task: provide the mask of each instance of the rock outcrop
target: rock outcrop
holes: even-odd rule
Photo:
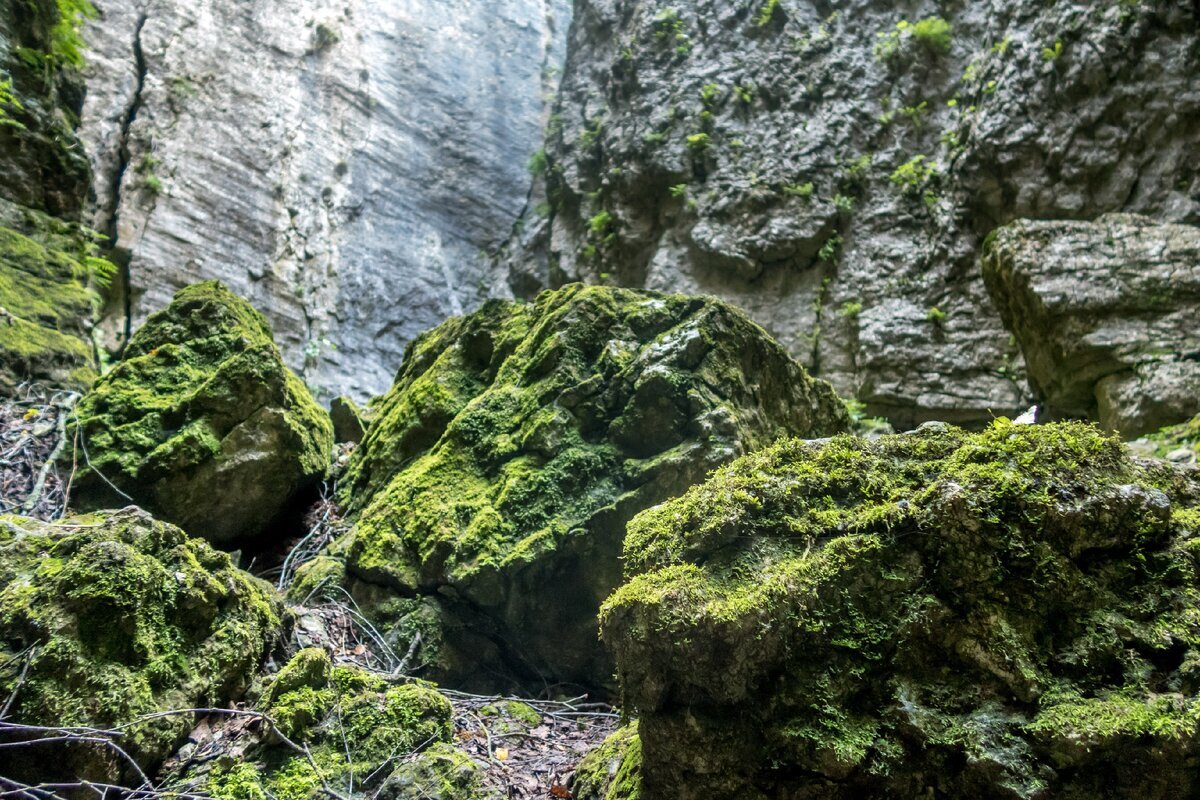
[[[448,322],[413,343],[391,392],[376,404],[374,421],[341,480],[341,496],[354,528],[331,552],[344,555],[352,589],[364,607],[379,609],[383,598],[425,597],[439,614],[443,644],[439,674],[485,681],[489,670],[528,682],[545,677],[597,687],[611,682],[611,667],[596,639],[595,615],[600,603],[619,582],[624,524],[639,511],[684,491],[721,464],[785,435],[823,436],[847,429],[849,418],[830,386],[812,379],[764,331],[731,307],[710,299],[576,285],[541,295],[533,305],[493,301],[474,314]],[[309,568],[329,571],[325,558]],[[432,637],[426,634],[427,653],[436,651]]]
[[[0,688],[6,700],[6,722],[42,726],[85,726],[104,730],[122,724],[120,747],[145,770],[152,771],[190,731],[191,714],[143,718],[166,710],[223,705],[243,693],[278,636],[281,610],[269,586],[234,568],[228,556],[137,509],[129,508],[50,523],[15,517],[0,517],[0,639],[6,665],[0,675]],[[8,729],[5,748],[0,749],[0,774],[27,782],[68,779],[112,783],[124,780],[139,784],[133,767],[112,749],[96,743],[14,745],[22,736]]]
[[[1132,438],[1200,414],[1200,227],[1159,224],[1140,216],[1110,215],[1093,222],[1017,222],[996,231],[987,241],[983,257],[984,276],[996,306],[1021,345],[1031,385],[1047,416],[1095,418],[1104,426]]]
[[[101,16],[87,28],[87,97],[80,130],[94,165],[97,206],[93,226],[111,235],[118,259],[128,264],[128,323],[134,329],[184,285],[219,278],[266,313],[288,363],[326,398],[348,391],[360,401],[387,390],[408,341],[448,317],[475,308],[496,284],[483,251],[507,236],[525,204],[530,181],[525,164],[540,145],[546,93],[552,92],[571,10],[568,0],[426,0],[399,4],[385,0],[354,0],[334,6],[318,0],[96,0]],[[110,345],[119,343],[126,325],[123,312],[111,324]]]
[[[82,102],[84,92],[76,69],[82,65],[82,42],[77,31],[90,5],[80,0],[0,0],[0,197],[22,207],[77,221],[87,197],[89,185],[89,165],[73,129]]]
[[[265,318],[218,282],[206,282],[182,289],[167,308],[150,317],[129,342],[123,361],[104,376],[80,402],[77,410],[81,467],[72,501],[81,508],[101,508],[132,500],[189,532],[220,544],[259,535],[294,493],[324,476],[329,468],[333,446],[333,427],[325,410],[318,406],[303,383],[284,365]]]
[[[96,377],[96,361],[90,337],[92,324],[99,309],[100,297],[94,288],[97,281],[105,281],[115,268],[95,255],[95,244],[77,225],[0,200],[0,393],[9,392],[23,382],[36,381],[71,390],[85,390]]]
[[[714,294],[745,308],[815,374],[902,425],[935,418],[975,424],[1028,407],[1019,354],[989,302],[977,265],[980,246],[991,229],[1019,218],[1089,219],[1114,210],[1145,213],[1165,221],[1200,222],[1200,183],[1193,155],[1200,150],[1200,55],[1194,46],[1198,22],[1191,0],[1086,3],[1034,0],[910,5],[864,0],[846,4],[792,0],[674,2],[670,0],[580,0],[576,5],[560,99],[548,130],[545,220],[531,211],[522,245],[514,244],[511,282],[517,294],[576,280]]]
[[[88,163],[72,127],[83,97],[77,71],[82,43],[76,30],[88,8],[87,3],[49,0],[0,0],[0,393],[10,393],[17,384],[34,381],[72,390],[84,389],[94,379],[96,362],[89,334],[101,299],[96,291],[108,283],[117,268],[97,256],[97,236],[77,224],[90,186]]]
[[[643,513],[630,524],[625,557],[631,579],[604,604],[602,634],[616,656],[626,711],[638,713],[645,798],[1035,798],[1185,798],[1196,794],[1200,586],[1195,543],[1200,532],[1200,472],[1129,459],[1121,443],[1080,422],[1022,426],[1001,420],[977,435],[939,424],[872,442],[844,436],[825,442],[786,441],[735,462],[680,498]]]

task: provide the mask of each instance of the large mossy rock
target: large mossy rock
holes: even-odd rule
[[[1200,227],[1157,223],[1145,217],[1112,213],[1093,222],[1020,220],[996,231],[985,244],[982,262],[989,293],[1024,351],[1031,387],[1051,417],[1095,418],[1105,427],[1132,438],[1200,414]]]
[[[1080,422],[1023,427],[1002,420],[978,435],[939,425],[870,442],[846,436],[815,443],[786,441],[737,461],[682,497],[645,512],[631,523],[625,551],[631,579],[606,602],[601,617],[604,638],[616,656],[626,710],[638,712],[645,797],[652,798],[1070,798],[1191,798],[1200,790],[1200,615],[1200,473],[1155,462],[1132,462],[1119,442]]]
[[[72,390],[85,390],[96,377],[94,349],[89,337],[100,299],[93,286],[117,268],[95,256],[95,245],[81,227],[0,200],[0,393],[8,393],[21,383],[32,381]]]
[[[342,497],[355,526],[340,547],[357,596],[370,605],[382,594],[430,596],[444,619],[443,669],[457,677],[486,663],[527,680],[543,677],[595,686],[611,681],[611,665],[597,643],[595,613],[621,577],[620,557],[626,522],[639,511],[683,492],[715,467],[784,435],[823,436],[847,429],[847,412],[828,384],[812,379],[767,333],[728,305],[710,299],[576,285],[542,295],[532,304],[493,302],[470,316],[452,320],[413,342],[392,390],[375,406],[373,423],[342,481]]]
[[[88,466],[78,477],[73,501],[85,509],[127,503],[114,489],[167,520],[213,542],[224,543],[260,534],[294,493],[323,476],[329,468],[333,444],[332,425],[327,414],[283,362],[264,317],[218,282],[206,282],[183,288],[166,309],[152,316],[130,341],[121,363],[104,376],[79,403],[78,414]]]
[[[165,758],[192,727],[190,713],[139,721],[146,714],[203,706],[221,706],[242,694],[279,634],[281,609],[270,587],[232,566],[229,556],[134,508],[47,523],[19,517],[0,517],[0,648],[3,652],[0,693],[14,699],[5,721],[44,726],[126,727],[117,742],[148,771]],[[133,769],[114,752],[98,745],[60,744],[0,748],[0,774],[25,781],[86,779],[111,782],[134,779]],[[9,732],[5,742],[31,738]]]

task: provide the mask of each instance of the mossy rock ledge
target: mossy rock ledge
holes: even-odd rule
[[[823,798],[1137,798],[1143,800],[1195,797],[1200,788],[1200,581],[1200,473],[1160,462],[1130,460],[1120,442],[1081,422],[1028,427],[1001,420],[977,435],[939,424],[872,442],[844,436],[824,442],[785,441],[735,462],[683,496],[640,515],[630,524],[625,553],[630,579],[603,605],[602,636],[615,653],[626,711],[638,713],[643,795],[648,798]]]
[[[116,270],[114,266],[95,257],[96,246],[78,225],[0,200],[0,394],[10,393],[21,383],[32,381],[78,391],[87,389],[97,376],[91,331],[100,299],[93,286],[92,269]]]
[[[786,435],[826,436],[848,428],[847,411],[828,384],[813,379],[764,331],[730,306],[716,300],[574,284],[525,304],[493,301],[474,314],[447,322],[411,344],[392,390],[375,405],[371,427],[348,465],[340,494],[354,525],[331,553],[343,556],[352,590],[366,608],[381,611],[389,598],[427,598],[441,620],[441,630],[425,636],[422,661],[436,660],[430,674],[456,681],[494,671],[540,684],[542,678],[594,686],[611,684],[612,668],[597,639],[596,615],[601,601],[621,582],[620,556],[626,523],[639,511],[683,492],[717,466]]]
[[[330,465],[334,432],[327,412],[317,404],[305,385],[284,364],[264,316],[215,280],[183,288],[166,309],[151,316],[132,338],[121,363],[103,377],[78,404],[78,420],[85,450],[76,457],[88,466],[78,476],[73,501],[84,510],[124,505],[131,499],[164,519],[218,544],[259,535],[294,494],[325,475]]]
[[[191,714],[144,719],[144,715],[175,709],[223,705],[241,696],[278,638],[282,610],[270,586],[233,567],[229,556],[134,507],[48,523],[19,517],[0,517],[0,664],[0,692],[6,700],[16,692],[7,722],[47,726],[125,727],[118,742],[146,771],[152,771],[186,736],[195,721]],[[0,774],[28,782],[83,779],[111,783],[134,780],[133,770],[115,753],[100,746],[51,744],[0,750]]]

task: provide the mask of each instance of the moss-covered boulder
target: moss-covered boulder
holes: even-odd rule
[[[98,280],[102,282],[117,268],[95,256],[96,245],[80,227],[0,200],[0,393],[7,393],[23,382],[34,381],[72,390],[86,389],[96,377],[94,349],[89,337],[100,299],[94,288]]]
[[[636,722],[620,728],[612,734],[598,747],[587,755],[577,768],[570,787],[574,800],[641,800],[641,745]]]
[[[452,320],[412,343],[392,390],[375,406],[372,424],[343,477],[341,497],[355,523],[348,539],[338,543],[356,594],[370,606],[388,594],[429,596],[445,620],[442,666],[455,677],[485,674],[479,664],[531,681],[546,677],[596,686],[611,680],[611,666],[597,642],[595,616],[600,603],[621,580],[619,559],[626,522],[639,511],[679,494],[721,464],[785,435],[822,436],[846,429],[849,418],[829,385],[812,379],[769,335],[739,312],[718,300],[576,285],[542,295],[532,304],[492,302],[470,316]]]
[[[269,586],[232,566],[229,556],[134,508],[48,523],[17,517],[0,518],[0,695],[14,698],[5,721],[40,726],[124,727],[118,744],[148,770],[165,758],[191,728],[191,714],[143,720],[143,715],[174,709],[222,705],[242,694],[278,635],[281,610]],[[56,743],[0,749],[0,774],[27,781],[88,779],[101,782],[133,779],[132,768],[104,746]],[[38,738],[7,733],[5,741]]]
[[[1001,421],[978,435],[939,425],[871,442],[845,436],[822,442],[785,441],[731,464],[682,497],[643,513],[630,524],[625,553],[631,579],[604,604],[602,634],[616,656],[626,708],[639,714],[644,794],[650,798],[1137,798],[1141,800],[1194,797],[1200,787],[1200,578],[1200,474],[1158,462],[1134,462],[1117,441],[1080,422],[1028,427]]]
[[[330,463],[334,437],[329,416],[283,362],[264,317],[216,281],[192,285],[180,291],[166,309],[150,317],[131,340],[120,364],[103,377],[79,403],[78,417],[87,467],[78,476],[73,501],[82,508],[112,507],[132,500],[192,533],[220,543],[260,534],[293,494],[324,475]]]
[[[306,649],[296,654],[268,685],[257,706],[288,740],[273,737],[270,729],[249,733],[241,726],[232,734],[250,739],[222,743],[225,752],[217,759],[204,759],[168,779],[172,786],[200,788],[203,795],[222,800],[307,800],[320,795],[326,786],[349,791],[349,795],[389,799],[444,798],[448,800],[474,800],[481,797],[479,767],[464,753],[453,746],[452,707],[448,700],[428,685],[392,682],[352,666],[334,666],[323,649]]]

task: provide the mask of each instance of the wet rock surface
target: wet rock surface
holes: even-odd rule
[[[333,430],[327,412],[316,403],[303,383],[285,366],[264,317],[218,282],[205,282],[180,291],[167,308],[150,317],[130,341],[123,359],[82,398],[77,409],[80,470],[72,500],[80,508],[103,508],[134,501],[191,533],[218,543],[230,543],[260,535],[295,493],[325,476],[332,456]]]
[[[844,406],[827,384],[814,380],[757,326],[725,303],[699,298],[576,285],[542,295],[534,304],[490,303],[473,315],[451,321],[414,342],[392,390],[375,406],[375,419],[339,485],[354,528],[329,552],[344,559],[350,586],[362,605],[383,612],[387,599],[420,606],[406,611],[420,619],[435,611],[439,624],[424,626],[426,646],[434,673],[465,680],[547,680],[601,687],[610,681],[611,667],[596,641],[595,614],[602,599],[618,584],[625,523],[638,511],[679,494],[717,466],[786,434],[823,436],[848,428]],[[309,567],[326,573],[331,567],[326,558]]]
[[[1115,210],[1149,214],[1162,221],[1200,222],[1200,186],[1192,156],[1200,147],[1200,93],[1197,89],[1196,10],[1191,2],[984,2],[950,6],[926,2],[905,6],[862,0],[836,6],[804,0],[676,3],[669,0],[583,0],[576,5],[562,92],[548,131],[545,204],[513,245],[510,280],[518,294],[579,279],[717,295],[745,309],[817,375],[903,426],[933,418],[974,424],[1028,407],[1020,354],[989,300],[977,265],[980,247],[990,230],[1017,218],[1088,220]]]
[[[624,556],[631,579],[606,602],[601,614],[603,637],[616,655],[626,711],[638,713],[645,797],[815,798],[938,797],[1185,798],[1196,792],[1196,691],[1200,595],[1195,548],[1200,479],[1196,470],[1128,459],[1121,443],[1084,424],[1015,425],[1002,420],[978,435],[939,425],[871,442],[844,436],[817,443],[787,441],[737,461],[680,498],[645,512],[631,523]]]
[[[989,239],[983,257],[984,276],[998,309],[1023,348],[1031,386],[1048,415],[1092,418],[1130,438],[1191,418],[1200,408],[1200,227],[1157,224],[1144,217],[1111,214],[1094,222],[1018,222],[1000,229]]]

